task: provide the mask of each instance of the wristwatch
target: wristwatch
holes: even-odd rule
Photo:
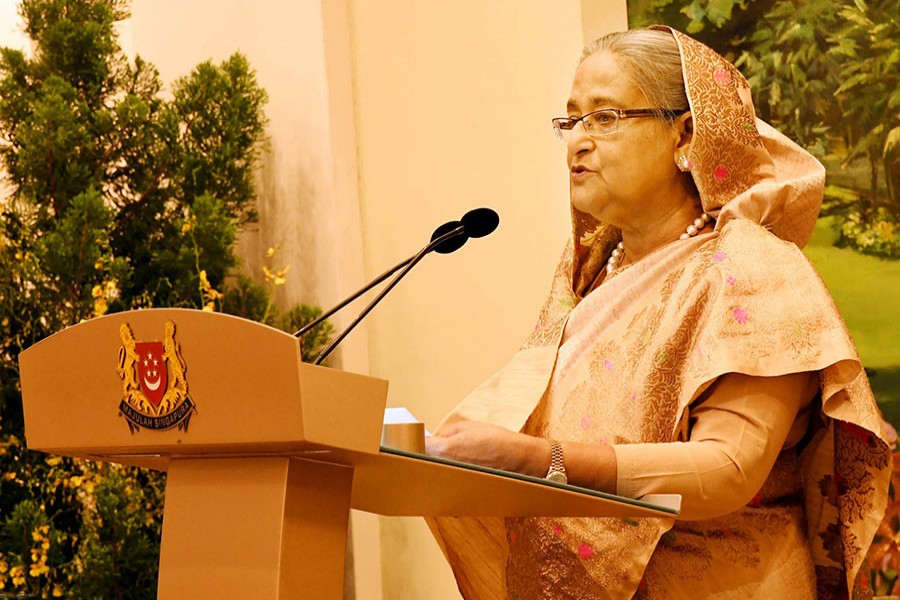
[[[563,450],[561,444],[555,440],[550,439],[551,451],[551,461],[549,469],[545,477],[546,480],[556,483],[566,484],[568,480],[564,464]]]

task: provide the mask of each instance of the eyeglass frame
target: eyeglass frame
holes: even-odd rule
[[[554,131],[559,141],[565,141],[563,131],[572,132],[579,122],[581,122],[588,136],[595,139],[613,133],[618,130],[618,121],[621,119],[647,117],[672,118],[679,116],[689,111],[689,109],[672,109],[658,108],[632,109],[604,108],[585,114],[578,118],[558,117],[551,119]],[[584,120],[602,113],[615,115],[614,127],[609,131],[597,133],[591,131],[583,124]],[[560,127],[560,122],[571,122],[571,127],[566,128]]]

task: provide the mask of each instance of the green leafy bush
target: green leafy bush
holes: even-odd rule
[[[839,222],[839,234],[836,245],[851,247],[860,252],[888,258],[900,257],[900,225],[892,214],[884,207],[879,207],[870,213],[868,218],[863,219],[858,211],[851,207],[841,215]]]

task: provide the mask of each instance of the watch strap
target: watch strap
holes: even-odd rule
[[[550,466],[545,479],[559,483],[567,483],[567,475],[564,463],[564,456],[561,444],[557,440],[549,439],[551,450],[551,459]]]

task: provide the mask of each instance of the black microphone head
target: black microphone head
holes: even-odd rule
[[[484,207],[473,209],[468,212],[461,218],[461,222],[464,227],[467,236],[473,238],[478,238],[486,236],[493,232],[499,226],[499,216],[495,211],[489,208]]]
[[[468,239],[465,231],[460,231],[459,234],[446,240],[435,247],[434,251],[441,254],[448,254],[454,252],[463,246]],[[464,225],[458,221],[450,221],[438,227],[433,233],[431,237],[432,242],[444,235],[449,233],[458,228]]]

